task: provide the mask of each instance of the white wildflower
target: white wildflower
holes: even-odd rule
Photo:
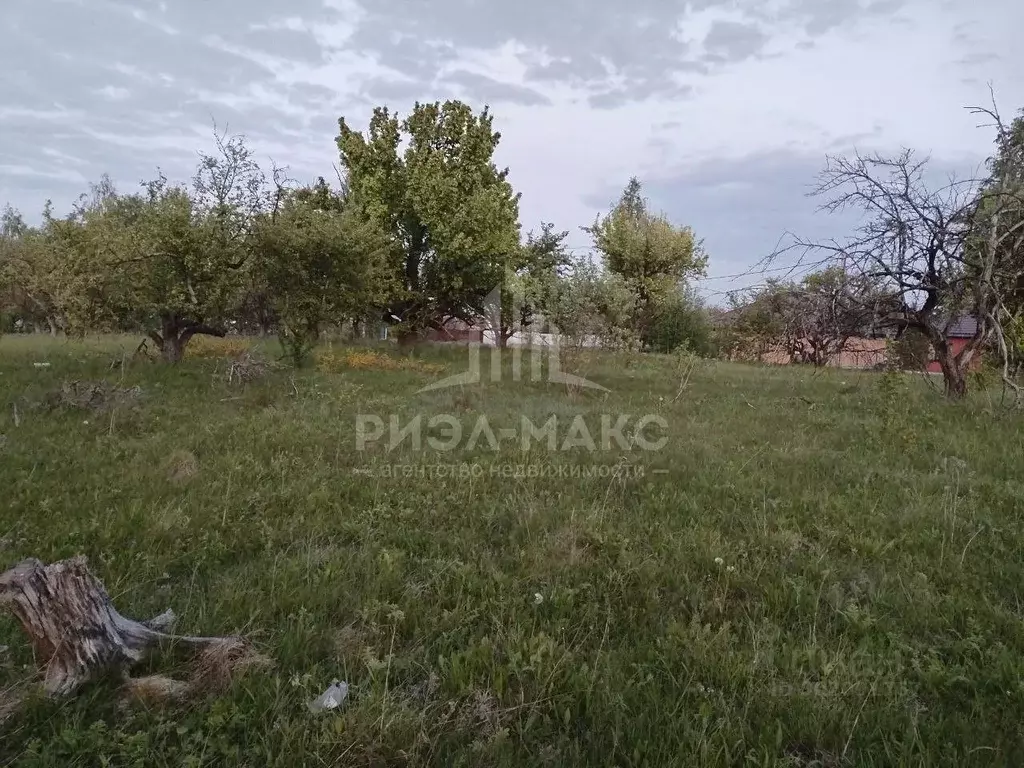
[[[714,561],[716,565],[721,566],[724,564],[724,560],[720,557],[715,557]]]
[[[545,600],[542,594],[538,592],[533,595],[533,601],[535,605],[540,605]]]

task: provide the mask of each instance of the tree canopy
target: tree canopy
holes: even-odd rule
[[[659,305],[667,301],[678,301],[681,290],[687,281],[705,275],[707,257],[690,227],[673,225],[665,215],[652,213],[648,202],[642,195],[642,186],[638,178],[632,177],[619,200],[605,216],[599,216],[593,225],[584,229],[592,236],[595,249],[599,252],[608,271],[622,278],[635,297],[634,327],[643,343],[648,346]]]
[[[277,165],[262,166],[245,137],[214,132],[212,152],[202,153],[191,179],[174,181],[162,173],[126,194],[103,176],[61,217],[48,205],[34,225],[8,206],[0,215],[0,329],[79,333],[113,330],[145,333],[169,362],[179,361],[195,334],[223,335],[230,330],[276,333],[294,364],[302,364],[325,329],[347,327],[358,333],[384,318],[399,325],[399,339],[414,340],[454,319],[489,328],[500,346],[523,332],[555,330],[575,343],[664,352],[685,348],[713,354],[708,312],[693,285],[706,275],[708,256],[692,228],[654,210],[638,177],[631,178],[614,204],[588,227],[591,255],[571,255],[566,232],[547,221],[524,233],[519,214],[520,197],[495,157],[502,138],[489,109],[452,101],[417,102],[406,116],[378,106],[362,131],[340,117],[335,143],[340,159],[337,189],[321,178],[299,184]],[[829,158],[816,190],[826,212],[852,208],[864,213],[859,228],[843,241],[797,240],[775,257],[799,248],[805,276],[797,281],[768,280],[725,312],[729,333],[719,335],[725,349],[784,350],[790,361],[826,365],[857,335],[915,331],[932,347],[951,398],[966,394],[966,371],[979,350],[990,345],[1004,361],[1004,378],[1011,387],[1024,356],[1024,113],[1006,124],[994,107],[974,111],[991,119],[996,144],[984,175],[934,184],[926,161],[914,152]],[[965,315],[977,319],[975,335],[953,348],[948,330]]]
[[[519,238],[518,195],[507,180],[508,169],[499,169],[492,160],[501,135],[493,128],[493,118],[486,108],[477,114],[465,103],[450,101],[416,105],[404,120],[384,107],[375,109],[365,135],[353,130],[342,117],[337,141],[352,200],[366,218],[382,228],[392,239],[391,271],[400,288],[386,309],[401,319],[408,334],[414,336],[451,318],[468,320],[483,313],[485,300],[521,255]]]

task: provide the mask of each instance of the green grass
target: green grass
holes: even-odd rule
[[[224,382],[222,360],[188,360],[178,367],[110,365],[135,339],[78,342],[0,338],[0,569],[31,555],[47,562],[84,552],[124,614],[144,618],[172,606],[184,633],[249,635],[276,664],[239,679],[225,695],[183,706],[119,708],[110,683],[93,684],[66,702],[33,699],[0,727],[0,761],[21,765],[266,765],[951,766],[1024,764],[1024,611],[1023,420],[982,392],[965,405],[948,405],[919,378],[705,363],[694,368],[668,357],[600,357],[584,371],[612,392],[570,392],[558,384],[504,380],[416,395],[438,375],[415,370],[278,371],[242,389]],[[446,453],[375,445],[356,451],[356,415],[452,415],[471,428],[483,413],[494,430],[558,415],[560,436],[577,413],[595,430],[602,414],[659,414],[668,422],[668,443],[661,451],[549,452],[536,445],[524,457],[515,441]],[[103,379],[143,389],[138,408],[99,413],[31,408],[29,404],[68,379]],[[0,691],[31,672],[32,657],[20,629],[5,615],[0,626]],[[334,678],[350,681],[352,695],[343,710],[313,717],[304,706]],[[476,477],[384,476],[383,465],[479,465]],[[549,464],[642,467],[644,474],[536,474],[515,466]],[[467,368],[463,349],[418,351],[453,374]]]

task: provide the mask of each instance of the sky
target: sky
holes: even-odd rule
[[[1011,116],[1024,106],[1024,78],[1014,46],[1024,25],[1024,4],[1017,0],[606,0],[433,0],[429,4],[400,0],[249,0],[230,3],[205,0],[3,0],[0,9],[0,197],[36,221],[47,198],[60,214],[104,172],[125,192],[161,170],[174,180],[190,179],[200,151],[211,150],[214,126],[245,135],[262,160],[285,164],[299,181],[335,177],[337,118],[364,129],[374,106],[387,105],[405,115],[415,102],[456,98],[491,110],[502,136],[496,159],[521,195],[523,233],[547,220],[570,232],[568,244],[582,252],[590,243],[583,227],[612,204],[631,176],[639,177],[652,206],[680,225],[691,225],[709,255],[709,277],[700,288],[710,300],[759,279],[748,271],[790,232],[809,237],[842,237],[851,221],[820,213],[809,192],[828,154],[913,149],[930,156],[936,172],[972,173],[990,152],[993,137],[965,107],[990,102],[990,84],[1004,114]]]

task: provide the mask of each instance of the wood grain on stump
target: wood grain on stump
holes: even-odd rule
[[[38,661],[44,665],[44,687],[49,696],[69,695],[86,681],[110,669],[127,670],[155,646],[165,642],[183,644],[202,651],[200,662],[212,653],[251,665],[255,657],[244,639],[235,637],[197,637],[172,635],[166,632],[174,621],[174,613],[168,611],[148,621],[137,621],[121,615],[114,607],[103,585],[89,570],[83,555],[48,565],[34,558],[27,559],[0,575],[0,603],[13,613],[30,639]]]

